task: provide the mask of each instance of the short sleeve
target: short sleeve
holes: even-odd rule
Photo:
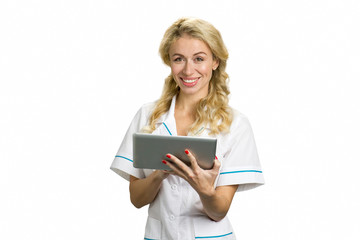
[[[139,132],[142,128],[147,122],[147,116],[145,106],[143,106],[136,114],[133,119],[118,150],[118,151],[111,165],[110,169],[118,174],[125,179],[129,181],[131,175],[138,178],[144,178],[145,176],[143,169],[133,168],[133,133]]]
[[[234,118],[229,134],[224,142],[225,151],[222,157],[222,164],[217,184],[217,186],[232,185],[239,185],[237,191],[242,191],[251,189],[264,184],[264,179],[260,164],[256,146],[252,129],[248,119],[243,115],[238,112]]]

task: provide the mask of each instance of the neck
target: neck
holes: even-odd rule
[[[177,97],[176,104],[176,108],[184,112],[191,113],[195,113],[196,108],[196,104],[203,98],[202,96],[194,95],[186,95],[186,96],[180,91],[179,95]]]

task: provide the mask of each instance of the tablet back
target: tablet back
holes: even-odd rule
[[[195,157],[200,167],[204,169],[211,169],[215,158],[217,138],[211,138],[183,136],[168,136],[137,133],[133,133],[133,158],[134,156],[133,166],[136,168],[155,169],[170,170],[168,166],[162,163],[162,160],[169,160],[165,155],[169,153],[177,157],[189,165],[190,163],[187,156],[183,150],[188,149]]]

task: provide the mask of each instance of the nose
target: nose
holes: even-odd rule
[[[193,74],[194,70],[193,66],[191,62],[192,61],[186,61],[184,66],[183,71],[184,75],[189,76],[191,76]]]

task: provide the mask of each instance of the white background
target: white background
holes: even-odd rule
[[[202,18],[214,24],[221,32],[230,53],[228,72],[230,76],[231,104],[249,117],[254,131],[266,181],[265,186],[236,195],[229,213],[235,231],[239,239],[360,239],[359,151],[360,121],[359,95],[360,65],[360,2],[356,0],[252,1],[193,1],[159,1],[71,0],[57,1],[35,0],[1,0],[0,6],[0,239],[88,239],[143,239],[147,210],[134,208],[129,201],[128,183],[111,171],[109,167],[134,114],[142,104],[158,98],[169,69],[163,65],[158,54],[158,47],[164,31],[179,17],[190,16]]]

